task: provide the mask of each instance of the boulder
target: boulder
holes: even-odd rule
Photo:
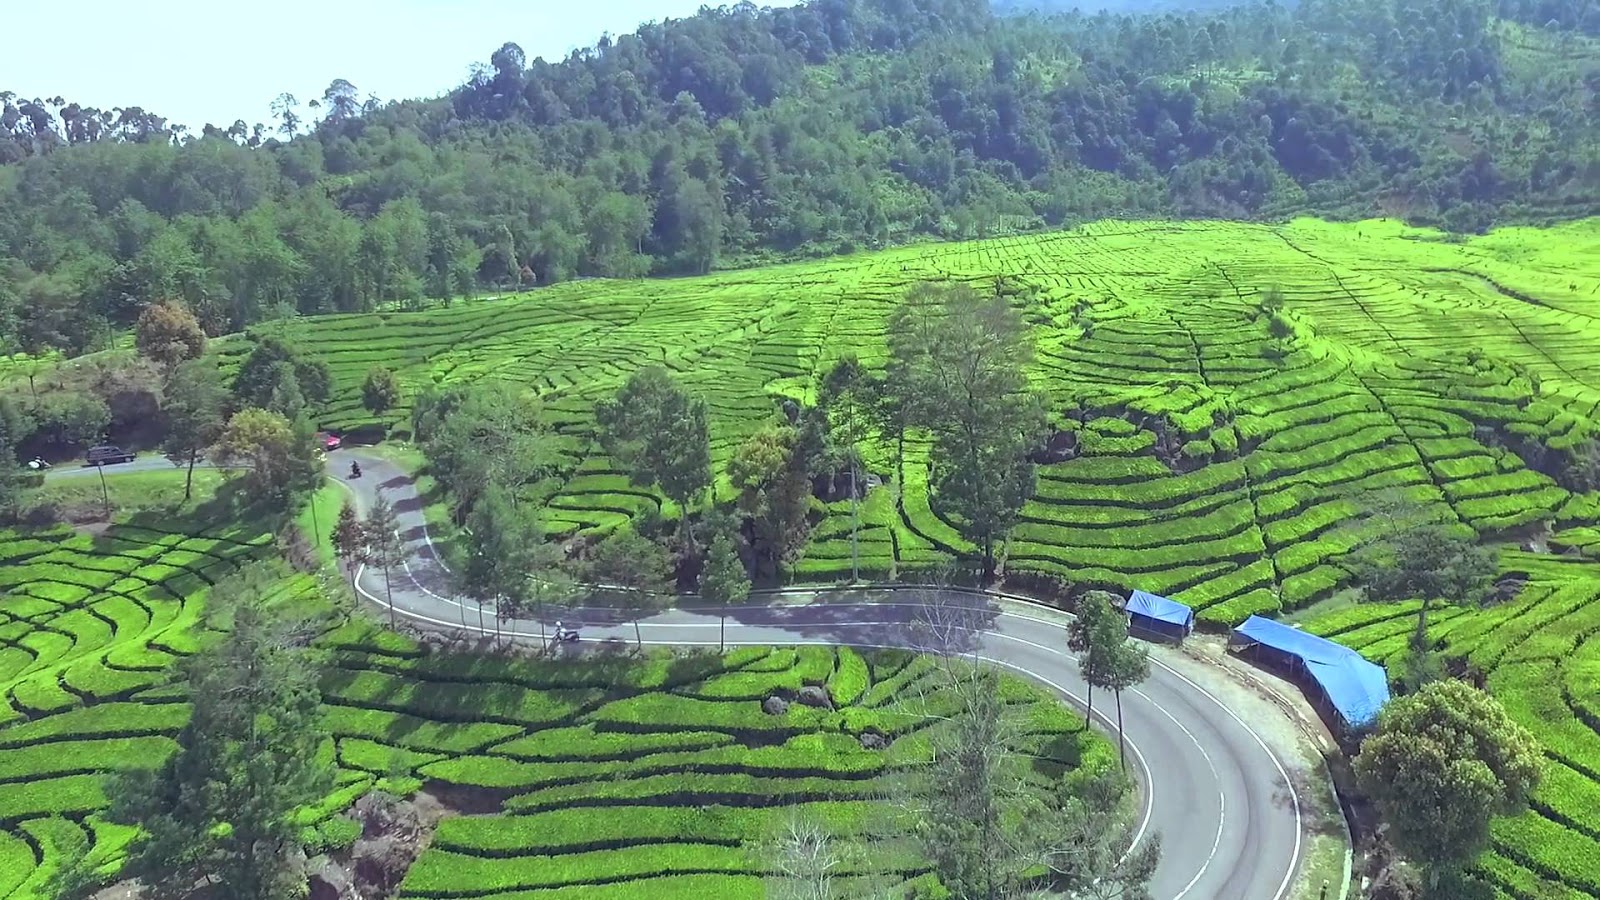
[[[802,705],[833,710],[834,706],[831,696],[824,687],[809,685],[802,688],[796,698]]]
[[[878,751],[884,750],[888,748],[890,742],[886,736],[876,731],[866,731],[859,735],[858,739],[863,749]]]
[[[787,701],[780,697],[772,696],[763,701],[762,708],[766,714],[775,716],[784,715],[787,711],[789,705]]]
[[[309,877],[309,900],[348,900],[357,896],[355,889],[344,869],[330,861],[326,863]]]
[[[352,853],[355,875],[358,882],[367,887],[386,894],[399,884],[417,854],[416,848],[395,836],[389,835],[372,840],[363,840],[358,842]]]

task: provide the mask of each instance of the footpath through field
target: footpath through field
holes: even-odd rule
[[[1164,851],[1152,889],[1162,900],[1287,900],[1293,896],[1314,834],[1327,828],[1305,797],[1325,781],[1318,761],[1308,755],[1284,709],[1256,693],[1238,690],[1238,681],[1162,648],[1154,652],[1151,678],[1123,699],[1131,761],[1143,788],[1140,838],[1160,834]],[[1064,613],[1010,599],[953,591],[920,591],[911,599],[901,592],[876,590],[784,590],[764,604],[729,608],[725,634],[727,645],[819,644],[926,649],[929,631],[913,623],[929,618],[952,626],[935,630],[966,644],[958,649],[1046,684],[1082,706],[1087,694],[1074,656],[1067,651]],[[532,616],[495,622],[473,602],[455,598],[449,572],[430,541],[413,478],[390,461],[352,449],[332,453],[329,466],[366,509],[381,487],[394,504],[409,553],[405,565],[390,574],[395,612],[414,624],[442,631],[483,632],[521,640],[540,641],[558,616],[583,622],[583,640],[634,641],[635,627],[598,610],[565,610],[542,624]],[[681,608],[645,618],[637,626],[645,644],[717,646],[722,627],[717,610]],[[362,570],[357,575],[358,590],[370,601],[386,609],[384,577],[379,572]],[[1096,703],[1095,718],[1115,733],[1109,695]],[[347,459],[360,460],[362,479],[343,478]]]

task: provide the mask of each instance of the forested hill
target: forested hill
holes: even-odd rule
[[[971,237],[1115,215],[1269,217],[1308,211],[1331,216],[1400,215],[1470,232],[1500,221],[1594,212],[1600,175],[1600,6],[1532,0],[1322,0],[1155,17],[996,15],[985,0],[816,0],[772,12],[744,4],[646,28],[550,63],[506,44],[448,97],[382,104],[337,80],[313,108],[282,98],[272,122],[183,133],[140,107],[95,111],[67,101],[0,97],[0,334],[19,348],[91,349],[159,297],[186,301],[216,333],[292,312],[311,314],[581,277],[696,271],[765,256],[831,252],[927,237]]]

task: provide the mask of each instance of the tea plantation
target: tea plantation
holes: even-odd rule
[[[883,801],[907,771],[928,760],[930,733],[952,708],[927,657],[818,648],[791,650],[743,649],[726,655],[544,662],[427,653],[406,638],[354,621],[317,638],[331,663],[322,686],[332,741],[324,751],[338,772],[334,794],[299,816],[313,849],[333,849],[355,839],[358,825],[338,814],[375,787],[405,796],[425,785],[447,801],[502,813],[448,819],[402,885],[407,897],[543,897],[553,887],[564,897],[678,896],[762,897],[770,865],[759,846],[797,813],[825,823],[844,840],[873,838],[901,827]],[[207,585],[270,548],[270,536],[232,529],[183,533],[128,522],[94,538],[66,530],[0,533],[0,686],[0,898],[47,898],[46,882],[65,860],[83,856],[111,875],[131,835],[102,818],[104,772],[154,765],[171,752],[190,711],[172,663],[196,649],[198,614]],[[1002,691],[1018,718],[1016,745],[1032,759],[1031,777],[1047,781],[1115,762],[1114,749],[1083,731],[1083,719],[1035,688],[1007,678]],[[923,877],[929,866],[910,849],[882,841],[839,876],[892,886]],[[836,709],[794,705],[781,716],[762,711],[764,698],[824,685]],[[320,587],[310,575],[284,579],[280,600],[314,602]],[[870,731],[887,737],[886,749],[865,749],[858,736]]]
[[[1530,575],[1528,584],[1515,600],[1485,608],[1447,608],[1430,613],[1430,636],[1448,658],[1462,661],[1541,743],[1547,756],[1544,780],[1527,814],[1496,824],[1492,850],[1481,859],[1479,871],[1503,896],[1521,898],[1580,898],[1600,896],[1600,562],[1591,548],[1589,557],[1507,552],[1501,565]],[[1307,617],[1305,628],[1351,646],[1375,661],[1392,661],[1404,647],[1416,624],[1416,603],[1399,605],[1364,604]]]

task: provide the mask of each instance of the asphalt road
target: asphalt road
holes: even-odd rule
[[[1149,679],[1122,699],[1131,760],[1142,784],[1141,840],[1159,833],[1164,849],[1152,889],[1161,900],[1283,900],[1290,895],[1304,850],[1301,804],[1282,763],[1250,726],[1203,686],[1156,661]],[[725,634],[728,645],[822,644],[927,649],[933,642],[951,646],[1046,684],[1082,706],[1087,693],[1074,656],[1067,651],[1063,613],[1009,599],[927,589],[910,591],[788,591],[729,611]],[[564,611],[542,625],[531,616],[497,623],[472,601],[455,599],[448,570],[429,540],[420,502],[409,475],[391,463],[356,449],[330,453],[329,473],[351,489],[364,510],[381,486],[394,504],[410,555],[403,568],[391,572],[389,587],[397,613],[421,625],[542,640],[555,618],[582,622],[582,640],[635,640],[635,627],[600,610]],[[718,645],[720,620],[716,610],[684,608],[643,619],[638,628],[646,644]],[[365,569],[356,577],[361,592],[379,607],[387,607],[383,574]],[[1095,717],[1114,735],[1115,711],[1104,692],[1096,698]],[[359,480],[347,477],[350,459],[358,459],[365,473]]]
[[[1249,724],[1198,683],[1153,659],[1151,678],[1123,697],[1123,714],[1131,762],[1143,788],[1139,839],[1161,835],[1162,857],[1152,887],[1160,900],[1286,900],[1294,883],[1305,845],[1301,804],[1282,762]],[[928,649],[935,644],[963,652],[1034,679],[1083,706],[1087,694],[1074,656],[1066,650],[1065,615],[1015,599],[925,589],[849,591],[787,591],[729,611],[724,637],[729,645],[819,644]],[[392,463],[354,448],[329,453],[329,475],[348,488],[365,511],[381,486],[394,504],[410,557],[386,582],[381,572],[363,569],[357,576],[358,590],[382,609],[391,595],[396,613],[418,624],[444,629],[493,633],[534,641],[543,640],[556,617],[542,624],[531,616],[497,623],[472,601],[455,599],[450,574],[429,539],[422,508],[410,476]],[[718,645],[722,625],[717,611],[684,607],[642,620],[638,629],[647,645]],[[635,626],[601,610],[562,611],[566,623],[581,622],[583,640],[635,640]],[[172,467],[162,456],[148,453],[131,463],[107,466],[107,474]],[[1104,691],[1093,709],[1100,725],[1115,735],[1115,711]],[[53,480],[94,473],[94,468],[59,466],[48,473]],[[363,478],[349,478],[349,461],[360,460]]]

